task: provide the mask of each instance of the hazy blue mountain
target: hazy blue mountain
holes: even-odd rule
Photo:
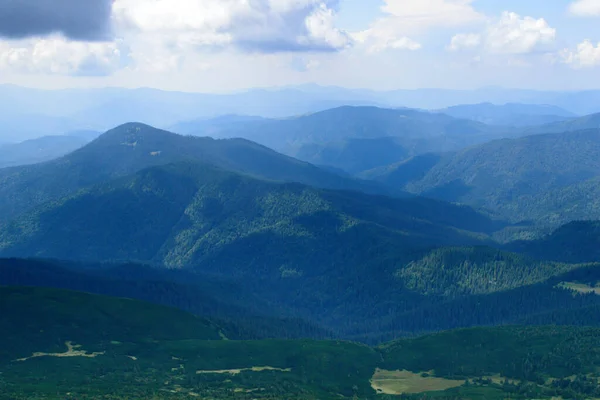
[[[47,136],[35,139],[28,140],[20,143],[0,145],[0,168],[22,165],[33,164],[55,159],[82,147],[91,141],[89,138],[77,136],[69,136],[63,135],[61,136]]]
[[[315,186],[338,189],[359,190],[376,193],[392,193],[401,194],[376,183],[356,180],[320,169],[310,164],[283,155],[255,143],[242,139],[218,140],[179,135],[153,128],[147,125],[133,123],[120,126],[104,134],[86,146],[63,157],[43,164],[0,169],[0,222],[44,202],[57,199],[77,191],[87,186],[130,174],[150,166],[167,164],[180,161],[195,160],[231,170],[276,181],[299,182]]]
[[[255,141],[290,156],[319,165],[323,165],[341,169],[351,174],[382,166],[424,153],[457,150],[467,146],[512,134],[509,128],[492,127],[478,122],[450,117],[444,114],[408,109],[386,109],[374,107],[355,107],[345,106],[310,114],[282,119],[267,119],[252,121],[238,121],[234,119],[202,121],[185,125],[182,131],[196,135],[222,138],[240,137]]]
[[[451,157],[454,153],[446,153],[442,154],[436,153],[426,153],[396,163],[364,171],[357,176],[366,179],[370,179],[378,181],[392,187],[403,187],[412,182],[416,182],[422,180],[432,168],[436,166],[442,159]]]
[[[295,153],[296,158],[309,162],[316,165],[321,165],[340,169],[345,172],[351,174],[355,174],[365,170],[387,165],[406,158],[413,152],[411,141],[404,141],[398,138],[390,137],[384,137],[373,139],[350,139],[322,144],[313,143],[301,146]]]
[[[1,125],[0,139],[7,142],[20,142],[45,136],[52,136],[61,135],[65,132],[79,128],[78,124],[68,118],[30,113],[25,114],[21,111],[15,113],[11,113],[4,111],[0,111],[0,127]]]
[[[65,133],[64,135],[69,136],[85,139],[89,141],[91,141],[95,139],[100,136],[103,132],[92,130],[73,130],[75,131],[70,131]]]
[[[234,115],[224,115],[212,118],[202,118],[189,121],[180,122],[168,128],[169,130],[183,135],[198,135],[214,137],[218,137],[222,131],[233,128],[243,124],[266,120],[266,118],[253,116]]]
[[[555,106],[545,105],[510,103],[502,105],[495,105],[491,103],[481,103],[470,105],[458,105],[439,110],[439,112],[458,118],[474,120],[492,125],[499,125],[521,127],[538,125],[563,121],[576,117],[576,114]]]

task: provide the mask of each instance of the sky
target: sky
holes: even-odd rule
[[[85,0],[0,0],[0,82],[40,88],[91,87],[151,87],[168,90],[207,92],[224,92],[249,88],[297,85],[306,83],[381,90],[427,88],[469,89],[493,86],[545,90],[600,89],[600,0]]]

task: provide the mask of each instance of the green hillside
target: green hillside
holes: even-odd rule
[[[153,128],[147,125],[130,123],[120,126],[104,134],[86,146],[64,157],[44,164],[9,168],[0,170],[0,222],[4,222],[11,218],[47,201],[57,200],[88,186],[131,174],[149,167],[184,161],[199,161],[222,168],[276,181],[300,182],[318,187],[341,189],[363,190],[368,192],[383,193],[388,191],[376,184],[352,180],[285,156],[246,140],[215,140],[208,138],[186,137]]]
[[[434,250],[423,257],[412,262],[397,271],[396,276],[403,279],[407,288],[424,294],[435,295],[452,296],[493,293],[533,284],[544,281],[553,276],[577,268],[576,265],[537,261],[515,254],[484,247],[468,248],[442,248]]]

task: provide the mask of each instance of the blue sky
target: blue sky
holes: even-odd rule
[[[145,86],[176,90],[218,92],[254,87],[293,85],[312,82],[320,84],[381,89],[436,87],[467,89],[488,86],[540,89],[579,89],[600,88],[600,0],[251,0],[88,0],[55,0],[57,14],[36,0],[0,1],[0,82],[47,88],[116,86],[135,87]]]

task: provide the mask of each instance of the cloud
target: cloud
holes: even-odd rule
[[[108,39],[110,35],[112,0],[0,0],[0,37],[19,39],[35,36],[45,36],[60,33],[71,39],[91,41]]]
[[[556,34],[556,29],[552,28],[543,18],[537,19],[528,16],[524,17],[512,12],[504,12],[499,20],[489,23],[485,31],[481,33],[459,34],[453,37],[449,46],[449,50],[456,51],[466,49],[475,49],[479,48],[488,53],[497,54],[510,54],[514,55],[531,53],[548,47],[555,42]]]
[[[421,35],[433,29],[447,28],[467,25],[483,21],[486,18],[471,6],[472,0],[386,0],[381,9],[386,15],[376,21],[366,30],[354,33],[354,38],[368,47],[372,51],[380,51],[387,48],[394,48],[415,50],[421,47],[419,43],[409,38],[417,35]]]
[[[454,51],[458,51],[463,49],[476,48],[480,46],[482,41],[482,38],[480,34],[458,34],[452,37],[450,45],[448,47],[449,50]]]
[[[309,71],[314,70],[320,67],[321,65],[320,61],[312,59],[306,59],[302,57],[295,57],[291,60],[290,64],[290,68],[298,72],[305,72]]]
[[[600,42],[596,45],[590,40],[585,40],[579,44],[575,50],[565,49],[560,53],[560,57],[563,62],[570,65],[575,68],[586,68],[600,66]]]
[[[407,37],[397,38],[387,38],[384,40],[378,40],[373,43],[368,49],[369,52],[378,52],[383,51],[388,49],[401,50],[407,50],[414,51],[418,50],[422,48],[421,44]]]
[[[532,52],[553,43],[556,37],[556,29],[552,28],[543,18],[537,19],[530,17],[525,17],[521,18],[518,14],[510,12],[504,12],[499,22],[490,26],[487,33],[486,44],[487,49],[494,53],[517,54],[523,54]]]
[[[12,42],[0,42],[0,68],[15,70],[19,72],[64,75],[96,76],[109,75],[123,66],[127,57],[127,48],[121,41],[109,42],[80,42],[70,41],[59,35],[47,38],[41,39],[34,39]]]
[[[334,11],[339,0],[257,0],[253,1],[221,0],[114,0],[113,15],[117,27],[122,31],[161,36],[173,48],[187,49],[235,47],[241,51],[267,53],[292,52],[316,52],[337,51],[352,45],[350,36],[334,26]]]
[[[600,0],[579,0],[570,4],[569,9],[570,14],[577,16],[586,17],[595,17],[600,16]]]

